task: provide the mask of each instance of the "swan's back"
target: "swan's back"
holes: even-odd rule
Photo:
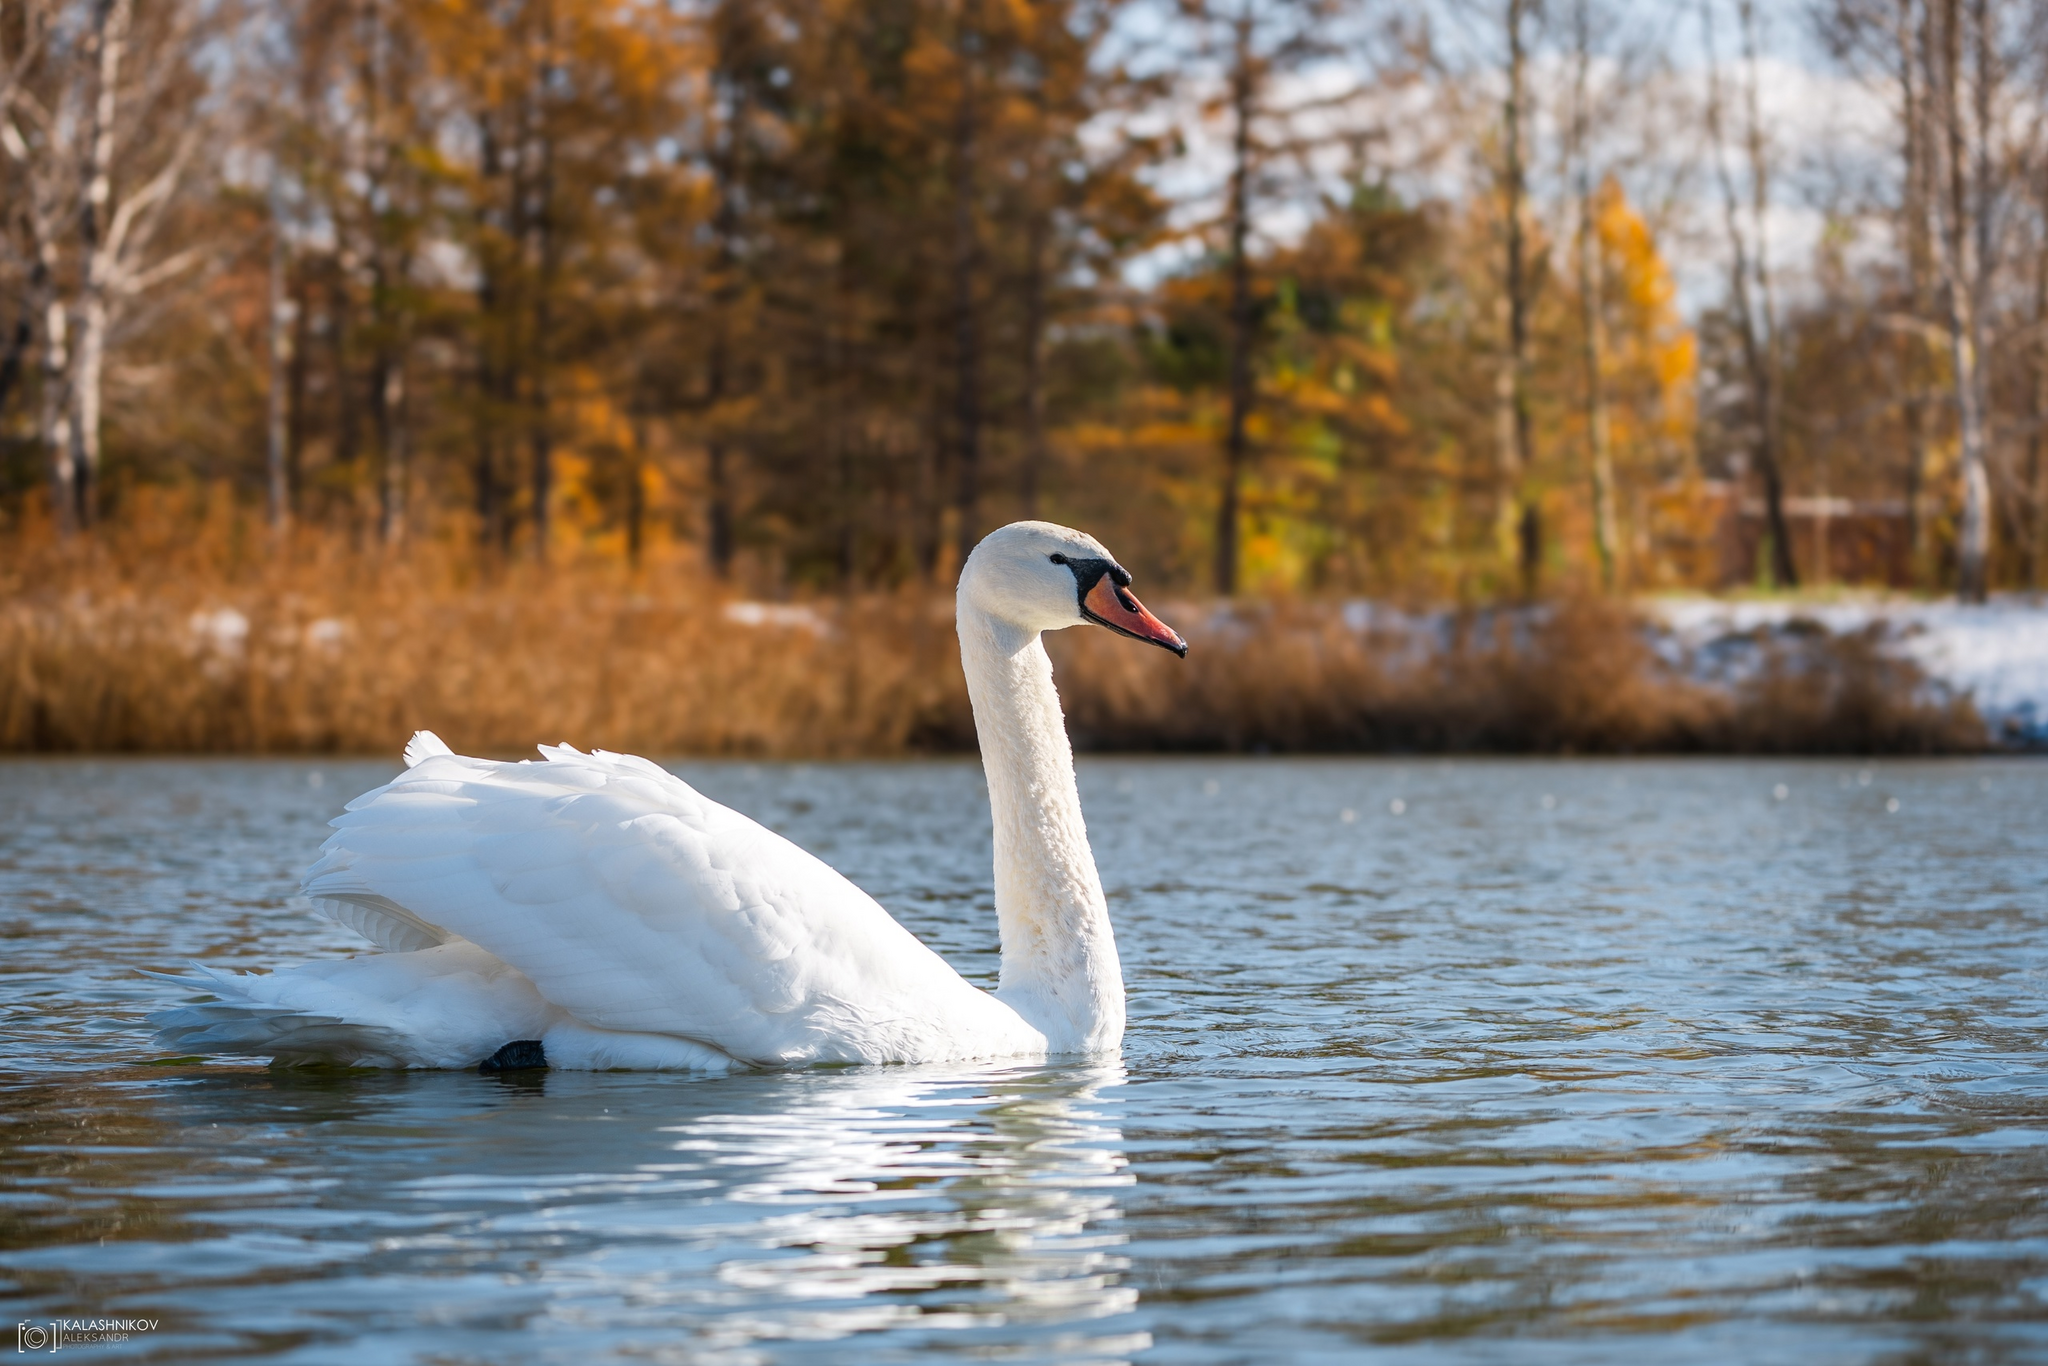
[[[911,1061],[1020,1052],[1016,1014],[967,983],[848,879],[783,837],[709,799],[653,763],[630,756],[543,747],[544,762],[505,763],[458,756],[424,734],[406,754],[412,767],[391,783],[350,802],[304,884],[316,907],[392,950],[417,949],[460,936],[524,972],[547,1000],[599,1029],[679,1035],[755,1063]]]

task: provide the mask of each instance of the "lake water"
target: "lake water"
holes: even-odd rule
[[[388,777],[390,765],[323,762],[0,762],[0,1288],[15,1319],[156,1318],[157,1329],[73,1358],[447,1363],[1262,1362],[2048,1362],[2048,763],[1330,761],[1185,759],[1084,762],[1082,790],[1131,988],[1130,1034],[1119,1063],[1015,1067],[838,1069],[693,1081],[657,1075],[310,1072],[165,1062],[137,1020],[180,994],[130,967],[265,966],[359,948],[290,895],[339,803]],[[969,762],[806,766],[683,765],[692,781],[836,863],[977,981],[996,970],[985,796]]]

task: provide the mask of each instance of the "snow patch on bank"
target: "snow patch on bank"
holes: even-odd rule
[[[1780,601],[1728,601],[1687,598],[1654,599],[1642,606],[1699,665],[1728,657],[1730,644],[1811,623],[1839,636],[1875,630],[1887,651],[1914,663],[1937,685],[1970,698],[2000,743],[2034,746],[2048,745],[2048,599],[2007,596],[1984,605],[1875,599],[1820,602]]]

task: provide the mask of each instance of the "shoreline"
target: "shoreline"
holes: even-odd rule
[[[0,753],[394,755],[414,729],[433,729],[465,752],[529,753],[528,739],[697,758],[822,759],[972,752],[973,731],[945,596],[911,591],[799,603],[758,603],[713,592],[700,582],[625,585],[614,575],[568,568],[549,578],[438,584],[409,574],[221,576],[57,575],[0,603]],[[2001,602],[2003,662],[1935,619],[1975,620],[1942,604],[1562,597],[1526,606],[1413,611],[1360,600],[1165,601],[1160,610],[1195,646],[1187,662],[1081,629],[1048,637],[1079,753],[1490,754],[1974,754],[2048,749],[2048,604]]]

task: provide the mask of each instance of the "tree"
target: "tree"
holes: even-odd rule
[[[1226,9],[1223,0],[1183,0],[1184,8],[1202,34],[1207,54],[1220,67],[1223,93],[1211,103],[1211,112],[1223,114],[1229,131],[1229,170],[1217,232],[1229,273],[1227,411],[1215,523],[1213,585],[1219,595],[1234,595],[1239,585],[1243,483],[1252,454],[1250,422],[1257,399],[1254,380],[1259,322],[1252,275],[1253,235],[1260,201],[1275,190],[1274,180],[1290,157],[1299,158],[1307,148],[1298,124],[1303,114],[1340,106],[1349,96],[1286,100],[1276,88],[1280,77],[1329,52],[1326,27],[1332,13],[1328,0],[1238,0]]]
[[[1523,127],[1526,119],[1527,23],[1533,0],[1505,0],[1506,93],[1502,104],[1500,191],[1502,202],[1504,273],[1501,301],[1505,336],[1496,386],[1496,432],[1500,470],[1499,516],[1502,540],[1517,547],[1523,594],[1532,597],[1539,584],[1543,554],[1540,506],[1527,491],[1534,460],[1527,380],[1532,281],[1526,241],[1527,191]]]
[[[2048,405],[2048,357],[2041,351],[2039,320],[2048,302],[2039,256],[2048,246],[2041,188],[2048,152],[2034,99],[2048,72],[2032,8],[2012,0],[1832,0],[1819,11],[1836,58],[1886,85],[1896,122],[1899,163],[1894,210],[1906,289],[1889,323],[1911,340],[1907,378],[1905,486],[1916,580],[1932,556],[1922,494],[1932,437],[1952,413],[1956,482],[1954,548],[1957,593],[1966,601],[1982,600],[1995,570],[1994,528],[2003,524],[2011,541],[2030,550],[2041,538],[2028,532],[2026,506],[2040,514],[2038,412]],[[2025,431],[2026,472],[2011,469],[2015,446],[2001,432]],[[1947,389],[1947,402],[1932,405],[1922,396],[1936,384]]]
[[[1738,0],[1743,52],[1745,124],[1743,142],[1750,193],[1745,224],[1744,205],[1726,155],[1724,97],[1712,25],[1713,0],[1702,0],[1701,11],[1709,62],[1707,121],[1716,176],[1722,193],[1723,221],[1729,245],[1729,297],[1747,376],[1751,414],[1751,454],[1763,484],[1773,578],[1779,587],[1795,588],[1800,584],[1784,508],[1785,493],[1781,463],[1781,362],[1767,223],[1770,200],[1770,163],[1757,103],[1758,53],[1756,22],[1751,0]]]
[[[1588,0],[1576,0],[1574,12],[1574,75],[1571,139],[1578,205],[1578,279],[1584,352],[1586,425],[1593,504],[1594,545],[1603,587],[1614,588],[1618,548],[1611,433],[1606,388],[1605,283],[1596,211],[1589,124],[1591,109],[1589,80],[1592,57],[1591,18]]]
[[[203,41],[199,8],[177,2],[136,9],[133,0],[83,0],[26,5],[0,86],[0,147],[12,162],[17,215],[15,249],[25,262],[26,312],[35,318],[41,355],[38,436],[46,457],[53,510],[61,530],[90,526],[96,517],[103,444],[103,399],[108,350],[136,299],[195,264],[199,251],[157,252],[157,236],[186,186],[190,162],[207,126],[199,104],[205,83],[195,61]]]
[[[1967,17],[1961,0],[1929,0],[1922,26],[1921,59],[1927,96],[1921,106],[1932,191],[1926,201],[1932,220],[1931,240],[1948,336],[1958,438],[1962,512],[1958,535],[1957,594],[1965,602],[1981,602],[1985,598],[1991,516],[1984,355],[1984,325],[1995,262],[1993,242],[1992,113],[2000,75],[1993,54],[1989,0],[1970,0]]]

